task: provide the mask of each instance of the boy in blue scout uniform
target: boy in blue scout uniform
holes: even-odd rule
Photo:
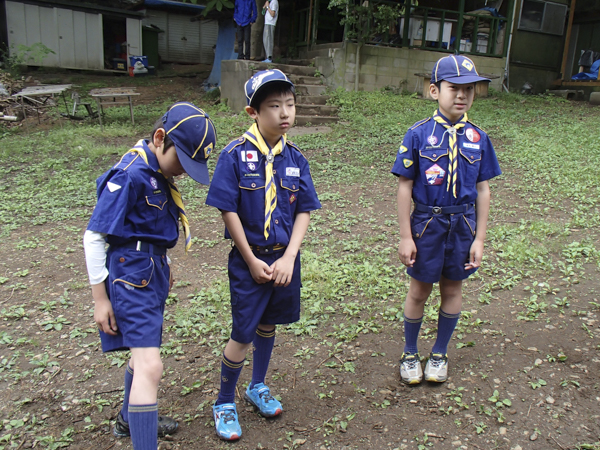
[[[249,347],[253,344],[253,365],[252,380],[245,393],[245,399],[256,407],[264,417],[273,417],[283,412],[280,402],[271,395],[270,390],[264,383],[275,339],[275,325],[296,322],[300,314],[300,256],[299,249],[309,224],[310,212],[321,207],[311,177],[308,162],[297,147],[287,139],[286,133],[295,121],[295,87],[281,70],[268,70],[257,73],[246,82],[245,89],[248,105],[245,111],[256,121],[243,136],[231,142],[220,154],[205,203],[220,209],[226,227],[225,237],[233,240],[234,246],[230,252],[228,265],[233,323],[231,336],[223,353],[221,369],[221,389],[213,410],[216,432],[219,437],[226,440],[240,439],[242,433],[238,420],[235,399],[235,388]]]
[[[209,184],[209,177],[206,162],[217,140],[214,126],[206,113],[191,103],[181,102],[173,105],[156,124],[150,140],[141,140],[111,169],[97,179],[97,203],[84,236],[84,246],[87,266],[95,304],[94,319],[99,329],[103,352],[131,349],[131,358],[125,372],[125,388],[123,405],[112,433],[117,437],[130,436],[135,450],[157,450],[157,435],[171,434],[177,429],[178,423],[169,417],[158,416],[157,401],[158,386],[163,370],[160,352],[164,305],[173,282],[166,250],[175,246],[179,235],[178,219],[182,221],[186,242],[186,252],[191,244],[189,227],[180,194],[172,178],[187,172],[198,183]],[[105,242],[110,245],[105,251]]]
[[[425,380],[435,382],[445,382],[448,377],[447,347],[459,318],[462,305],[462,281],[476,271],[481,264],[490,203],[490,193],[488,180],[502,174],[491,142],[485,132],[468,120],[467,112],[472,105],[476,81],[490,81],[478,75],[474,64],[469,58],[459,55],[452,55],[440,59],[432,70],[430,93],[440,106],[432,117],[418,122],[409,129],[398,152],[392,173],[399,177],[398,204],[398,216],[401,240],[398,251],[401,262],[406,266],[411,279],[404,307],[404,325],[405,345],[400,364],[401,380],[408,384],[419,384],[423,377],[417,341],[423,317],[425,303],[431,292],[433,283],[439,282],[441,297],[437,337],[424,371]],[[414,212],[410,215],[411,197],[414,203]]]

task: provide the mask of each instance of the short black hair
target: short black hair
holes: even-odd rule
[[[254,108],[256,112],[260,112],[260,106],[268,96],[273,94],[280,95],[284,95],[289,93],[293,94],[294,100],[296,102],[296,95],[294,86],[287,82],[281,81],[273,81],[266,84],[256,92],[251,101],[250,106]]]
[[[156,122],[155,121],[153,132],[152,132],[150,141],[153,142],[154,137],[158,129],[163,128],[164,130],[164,124],[161,116]],[[171,139],[166,133],[166,129],[165,132],[165,136],[164,140],[163,153],[170,147],[175,145]]]

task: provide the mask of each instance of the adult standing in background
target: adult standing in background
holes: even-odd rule
[[[251,25],[257,20],[257,8],[255,0],[235,0],[234,19],[237,25],[238,53],[238,59],[250,60],[251,34]]]
[[[262,62],[272,62],[272,58],[274,41],[274,32],[278,16],[279,7],[278,0],[267,0],[263,8],[265,16],[265,22],[263,34],[263,42],[266,59]]]

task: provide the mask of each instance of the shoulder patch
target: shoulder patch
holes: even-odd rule
[[[409,159],[403,159],[403,166],[404,164],[405,168],[408,168],[413,165],[413,161]]]
[[[232,141],[225,147],[224,151],[227,151],[225,152],[229,153],[236,147],[245,143],[246,139],[244,136],[241,137]]]
[[[484,133],[487,135],[487,132],[477,125],[470,120],[467,120],[467,122]]]
[[[412,127],[409,128],[409,130],[412,130],[419,127],[420,126],[426,123],[430,120],[431,120],[431,117],[425,119],[415,123]]]

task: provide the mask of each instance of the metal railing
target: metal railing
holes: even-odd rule
[[[411,6],[411,2],[407,0],[404,4],[388,0],[356,0],[340,17],[340,21],[344,23],[344,40],[377,45],[410,48],[418,48],[450,53],[470,54],[495,57],[505,57],[508,48],[509,23],[506,17],[493,16],[485,11],[466,12],[421,6]],[[297,45],[311,45],[317,42],[319,15],[313,6],[313,17],[309,18],[310,8],[295,11],[295,24],[293,34]],[[512,14],[514,0],[509,4],[509,18]],[[319,4],[319,0],[314,0],[315,7]]]

